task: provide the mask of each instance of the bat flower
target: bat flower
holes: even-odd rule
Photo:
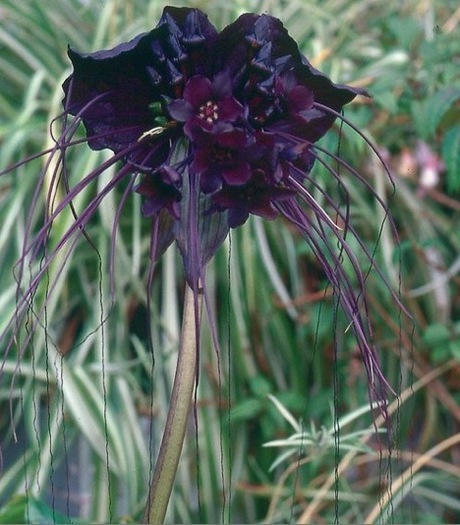
[[[216,76],[212,82],[209,78],[198,75],[189,79],[185,85],[183,92],[183,98],[172,100],[167,106],[167,112],[176,121],[185,123],[183,130],[192,142],[196,139],[195,129],[200,129],[211,132],[221,123],[233,123],[243,116],[244,108],[233,96],[231,79],[225,71]]]
[[[335,83],[311,66],[278,18],[267,15],[245,14],[219,33],[199,9],[166,7],[156,28],[110,50],[84,53],[69,49],[68,54],[74,70],[63,84],[65,125],[54,152],[62,156],[72,144],[83,142],[76,134],[80,124],[84,126],[88,146],[94,150],[110,149],[114,154],[68,190],[61,202],[53,207],[47,222],[28,247],[24,258],[39,254],[51,224],[79,193],[111,167],[116,166],[113,176],[99,185],[97,193],[78,216],[58,247],[43,264],[29,291],[32,296],[40,278],[61,247],[86,226],[103,198],[117,187],[125,189],[114,222],[118,221],[130,191],[138,191],[143,197],[142,213],[152,224],[152,260],[157,258],[175,240],[183,257],[186,278],[195,291],[204,278],[205,266],[225,239],[230,229],[241,226],[253,214],[271,220],[281,215],[299,231],[318,258],[350,321],[375,389],[385,386],[372,343],[372,333],[366,310],[365,287],[366,273],[359,267],[351,247],[356,246],[368,256],[370,266],[375,269],[374,259],[351,225],[345,186],[337,171],[337,165],[372,192],[365,180],[342,160],[316,144],[337,120],[347,122],[341,114],[343,107],[363,91]],[[312,173],[314,163],[322,163],[345,196],[345,205],[335,202]],[[55,185],[61,175],[55,171]]]

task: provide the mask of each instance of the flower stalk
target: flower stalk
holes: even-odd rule
[[[143,523],[160,524],[164,521],[183,445],[191,402],[196,379],[197,356],[202,304],[202,293],[199,289],[196,294],[190,286],[186,284],[180,345],[173,388],[164,432],[154,471],[150,483],[148,499],[143,518]]]

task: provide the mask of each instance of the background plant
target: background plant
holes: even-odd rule
[[[393,198],[384,173],[357,135],[337,129],[325,139],[330,150],[340,146],[341,155],[362,172],[389,202],[401,239],[400,251],[390,231],[383,231],[377,260],[397,290],[401,279],[404,302],[414,317],[414,324],[405,321],[379,279],[369,279],[369,297],[387,378],[407,396],[395,412],[396,445],[393,479],[423,457],[422,465],[402,487],[411,504],[400,505],[401,492],[392,493],[395,522],[458,522],[458,440],[460,416],[458,390],[460,237],[456,225],[459,218],[459,42],[455,37],[460,15],[454,2],[386,2],[331,0],[324,2],[243,0],[232,2],[180,2],[206,11],[216,27],[224,27],[244,11],[267,12],[281,18],[306,55],[336,81],[366,86],[375,98],[351,106],[346,115],[379,145],[396,177],[397,192]],[[197,441],[192,424],[168,518],[175,522],[254,522],[269,518],[275,521],[302,519],[333,521],[337,512],[341,522],[363,521],[385,495],[375,436],[366,450],[355,454],[337,481],[333,470],[344,457],[334,439],[331,452],[305,463],[302,449],[270,471],[280,451],[263,443],[288,437],[293,429],[266,395],[271,394],[307,429],[331,425],[331,404],[344,417],[367,403],[366,381],[351,336],[336,337],[336,355],[332,333],[342,334],[346,327],[337,314],[318,264],[300,239],[284,225],[253,220],[244,228],[233,233],[208,270],[223,352],[216,357],[207,332],[203,337],[200,384],[196,408],[199,421]],[[164,424],[179,334],[183,282],[179,261],[171,250],[159,266],[152,293],[153,320],[147,319],[146,302],[148,227],[141,218],[139,196],[131,196],[116,242],[115,292],[106,278],[114,201],[106,200],[87,230],[93,245],[82,239],[59,282],[59,287],[47,309],[47,333],[37,330],[20,363],[13,353],[8,356],[0,385],[1,406],[0,425],[4,468],[0,479],[1,520],[8,522],[34,519],[40,512],[57,522],[68,514],[92,521],[137,520],[145,503],[150,445],[156,446]],[[157,1],[101,1],[53,0],[49,2],[3,0],[0,7],[0,169],[50,146],[48,125],[61,110],[61,83],[68,74],[67,45],[89,51],[114,45],[150,28],[158,19],[164,4]],[[4,326],[14,311],[16,288],[12,270],[21,248],[27,214],[43,160],[38,159],[0,178],[0,326]],[[357,190],[352,194],[354,221],[372,248],[382,220],[374,203]],[[105,155],[83,149],[69,159],[69,169],[77,179]],[[362,431],[372,424],[364,414],[344,430],[344,434]],[[155,367],[153,375],[147,324],[152,324]],[[195,488],[199,477],[201,516]],[[45,282],[36,302],[47,293]],[[317,166],[317,177],[328,176]],[[24,492],[28,498],[9,499]],[[147,439],[152,420],[152,443]],[[14,445],[13,427],[20,441]],[[350,496],[359,494],[359,506]],[[33,228],[41,223],[38,213]]]

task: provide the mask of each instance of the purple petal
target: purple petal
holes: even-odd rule
[[[215,192],[221,188],[222,184],[222,177],[220,171],[211,168],[207,170],[201,175],[200,180],[200,188],[202,192],[206,194],[210,194]]]
[[[302,65],[299,69],[298,83],[305,85],[312,89],[315,101],[332,108],[337,111],[340,111],[344,105],[352,101],[358,94],[368,96],[365,90],[348,86],[333,83],[328,77],[314,68],[304,56],[302,56]]]
[[[292,88],[288,93],[288,101],[291,111],[296,112],[296,113],[302,110],[309,109],[312,107],[314,100],[313,93],[309,88],[305,86],[297,85]]]
[[[183,99],[176,99],[169,103],[167,107],[168,112],[171,117],[176,120],[180,122],[185,122],[189,120],[193,116],[195,112],[194,108],[191,103]]]
[[[202,105],[209,101],[213,100],[213,94],[211,81],[207,78],[200,76],[193,76],[187,83],[184,89],[184,99],[188,101],[196,110]]]
[[[227,184],[232,185],[242,185],[248,182],[251,177],[252,172],[251,168],[249,164],[245,162],[239,162],[241,163],[234,162],[236,163],[230,163],[221,167],[221,176]]]
[[[246,222],[249,217],[249,212],[247,207],[242,206],[238,207],[232,208],[228,210],[228,224],[230,228],[236,228],[242,225]]]
[[[193,159],[191,163],[189,168],[191,172],[199,174],[205,171],[209,168],[211,152],[208,148],[199,148],[194,152]]]
[[[234,128],[218,134],[216,137],[217,144],[224,148],[228,148],[234,150],[238,150],[251,144],[255,140],[246,133],[246,132],[240,129]]]
[[[229,96],[225,98],[220,100],[218,104],[218,112],[219,118],[226,121],[233,122],[243,115],[244,109],[242,105],[232,96]]]
[[[182,177],[177,171],[169,166],[166,165],[161,167],[158,171],[164,183],[174,185],[176,186],[181,184]]]
[[[287,32],[279,19],[266,15],[244,14],[233,23],[228,26],[219,34],[218,43],[220,53],[218,59],[222,69],[226,68],[233,79],[241,71],[262,47],[267,43],[271,43],[271,55],[274,67],[279,66],[281,57],[288,57],[292,63],[301,63],[301,57],[296,43]],[[268,60],[268,47],[264,53],[264,69],[270,69],[270,64]]]
[[[160,25],[166,15],[170,15],[182,32],[182,41],[194,47],[199,44],[211,46],[217,36],[217,32],[213,25],[209,22],[207,15],[201,11],[197,9],[182,7],[173,7],[169,6],[164,8],[162,19],[160,21]]]
[[[265,219],[271,220],[275,219],[279,215],[277,211],[273,208],[270,197],[268,195],[264,195],[259,198],[255,200],[252,204],[250,208],[251,213],[259,216]]]
[[[212,82],[212,86],[214,94],[217,99],[222,99],[227,97],[232,96],[233,84],[229,71],[225,70],[220,72],[215,75]]]
[[[213,140],[210,134],[212,130],[213,126],[197,116],[194,116],[186,122],[183,129],[185,134],[193,143],[197,148],[207,146],[209,145],[210,140]]]

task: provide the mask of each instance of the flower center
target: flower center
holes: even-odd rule
[[[217,104],[212,101],[207,101],[205,105],[200,106],[198,116],[210,124],[218,120],[218,108]]]

